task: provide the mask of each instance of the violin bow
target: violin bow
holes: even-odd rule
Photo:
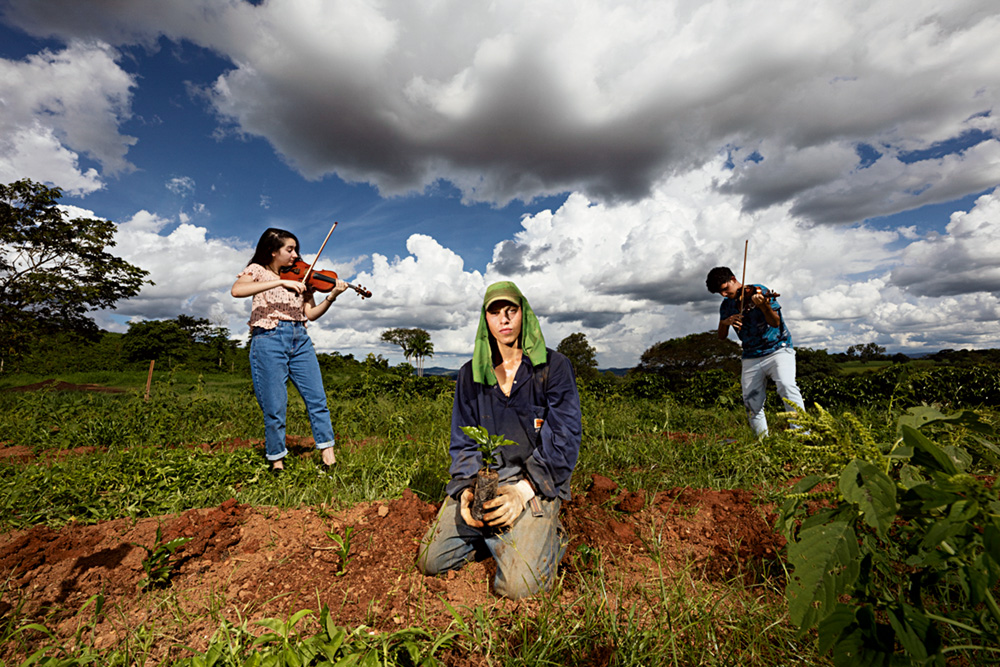
[[[741,280],[741,285],[740,292],[741,296],[739,305],[740,311],[738,312],[742,313],[744,304],[745,292],[745,280],[747,259],[748,239],[745,242],[744,254],[743,263],[743,274]]]
[[[319,250],[313,262],[302,279],[302,284],[308,284],[308,280],[326,244],[339,222],[334,222]]]

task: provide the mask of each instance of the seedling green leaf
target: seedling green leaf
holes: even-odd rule
[[[140,544],[133,544],[146,550],[148,555],[141,563],[146,576],[139,583],[139,587],[143,589],[165,587],[169,582],[174,572],[174,564],[171,558],[178,548],[192,539],[188,537],[178,537],[163,544],[161,527],[157,526],[155,543],[152,549]]]
[[[497,459],[496,450],[504,446],[516,445],[517,443],[507,439],[502,435],[491,435],[486,428],[481,426],[462,426],[461,428],[464,433],[478,445],[478,450],[482,457],[483,467],[490,469],[497,465]]]
[[[342,536],[334,531],[326,531],[325,535],[337,545],[335,552],[340,557],[341,566],[340,570],[334,573],[337,576],[343,576],[346,572],[347,565],[350,560],[350,547],[351,536],[354,531],[353,527],[348,526],[344,530],[344,535]]]

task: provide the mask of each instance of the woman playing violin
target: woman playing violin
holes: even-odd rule
[[[312,291],[302,281],[280,278],[281,268],[293,265],[299,257],[299,243],[295,235],[285,230],[269,228],[260,236],[255,253],[232,287],[231,294],[237,298],[252,297],[250,357],[251,371],[255,395],[264,417],[266,458],[275,474],[284,469],[283,459],[287,454],[285,443],[285,419],[288,395],[286,385],[290,378],[302,397],[308,412],[313,436],[325,467],[335,463],[334,446],[335,440],[316,352],[306,329],[306,321],[314,321],[326,313],[339,294],[348,288],[347,283],[338,278],[327,296],[316,303]]]
[[[741,381],[744,403],[751,426],[757,435],[767,435],[767,422],[764,410],[767,379],[772,378],[775,382],[779,396],[804,409],[803,401],[795,379],[795,354],[790,333],[782,317],[776,294],[769,291],[762,285],[743,286],[728,267],[716,267],[709,272],[706,282],[707,290],[725,297],[720,307],[719,339],[727,339],[730,326],[734,328],[742,344],[742,368]]]

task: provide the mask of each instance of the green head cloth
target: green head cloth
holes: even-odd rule
[[[474,381],[482,384],[495,385],[497,381],[493,367],[491,342],[493,337],[489,330],[486,318],[486,310],[491,303],[501,300],[509,301],[520,306],[522,315],[520,341],[523,354],[527,355],[533,365],[537,366],[545,363],[547,359],[545,343],[538,320],[526,299],[514,283],[509,281],[493,283],[486,290],[480,315],[480,320],[476,336],[472,367]]]

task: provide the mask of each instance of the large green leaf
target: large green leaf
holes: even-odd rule
[[[878,622],[869,607],[859,607],[855,615],[855,623],[840,638],[834,646],[833,659],[835,667],[887,667],[893,664],[894,642],[894,634],[890,626]]]
[[[929,483],[920,483],[907,490],[903,496],[902,502],[910,512],[921,514],[945,507],[963,498],[962,496],[952,491],[944,490],[938,488]]]
[[[835,610],[819,622],[817,630],[819,653],[824,654],[829,651],[846,636],[846,632],[856,626],[854,607],[843,603],[837,603]]]
[[[857,504],[861,510],[865,522],[877,531],[879,537],[885,537],[895,518],[897,510],[896,497],[896,485],[887,475],[873,465],[863,460],[854,459],[845,468],[840,478],[839,485],[840,490],[846,500]]]
[[[859,554],[857,538],[852,526],[846,522],[835,522],[826,525],[814,526],[800,532],[799,540],[790,544],[788,552],[789,562],[794,569],[786,591],[789,601],[789,613],[792,621],[803,630],[812,627],[835,610],[839,596],[849,591],[848,587],[856,581],[860,570],[858,560]]]
[[[976,443],[973,447],[977,453],[994,466],[1000,467],[1000,447],[993,443],[989,442],[982,438],[974,437],[971,440]]]
[[[954,462],[948,457],[946,453],[920,432],[911,426],[903,425],[902,429],[904,442],[915,449],[911,460],[913,464],[944,472],[950,474],[957,474],[959,471]]]
[[[904,602],[888,610],[888,617],[897,639],[907,653],[913,658],[921,662],[940,651],[940,637],[935,626],[923,612]]]
[[[970,410],[964,410],[951,415],[946,415],[933,407],[927,406],[913,407],[897,420],[900,427],[907,426],[918,429],[924,426],[939,423],[959,425],[972,431],[987,435],[993,435],[996,431],[991,425],[983,421],[979,415]]]
[[[946,540],[965,531],[970,528],[969,522],[978,515],[980,507],[977,502],[970,500],[959,500],[952,504],[947,515],[939,519],[927,529],[921,543],[921,549],[933,549]]]
[[[1000,565],[1000,528],[997,523],[995,518],[992,523],[987,523],[984,528],[983,537],[985,550],[988,557],[996,564]]]
[[[937,408],[925,405],[911,408],[904,414],[898,418],[898,422],[899,427],[906,426],[910,426],[918,429],[928,424],[949,418]]]

